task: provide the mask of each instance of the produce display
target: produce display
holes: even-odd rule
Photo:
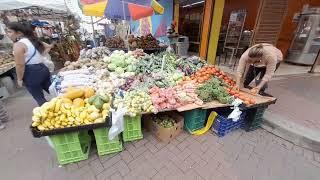
[[[84,49],[80,51],[80,60],[81,58],[96,59],[100,59],[104,57],[104,56],[108,56],[111,53],[107,47],[95,47],[91,49]]]
[[[114,36],[116,37],[108,38],[107,37],[106,41],[105,45],[109,48],[123,48],[123,49],[125,48],[125,44],[123,39],[122,39],[118,36]]]
[[[105,120],[109,115],[111,101],[109,96],[101,95],[94,95],[94,90],[90,88],[82,89],[73,88],[69,88],[67,92],[63,95],[52,99],[51,101],[44,103],[41,107],[37,107],[33,109],[33,114],[32,121],[33,119],[32,127],[36,127],[38,130],[43,131],[77,126],[86,125],[105,122]]]
[[[5,53],[0,53],[0,66],[2,66],[4,64],[10,63],[14,61],[13,56],[13,55]]]
[[[130,49],[151,49],[158,48],[160,47],[158,42],[156,38],[154,38],[151,34],[147,34],[149,35],[138,37],[134,37],[134,35],[129,35],[128,37],[128,41]]]
[[[83,51],[81,56],[78,61],[65,63],[66,67],[57,74],[55,80],[56,81],[55,88],[59,96],[46,103],[42,106],[34,109],[33,122],[32,126],[42,131],[51,129],[85,125],[94,123],[103,122],[108,115],[111,107],[111,98],[113,96],[112,107],[116,109],[122,107],[127,109],[126,115],[135,116],[144,113],[157,113],[157,112],[174,110],[190,104],[200,107],[206,103],[217,101],[224,104],[231,104],[235,98],[243,99],[244,104],[249,105],[255,104],[254,99],[248,98],[242,93],[234,91],[235,81],[217,67],[212,65],[208,65],[198,57],[180,58],[169,52],[163,52],[156,55],[152,54],[150,55],[146,54],[140,49],[127,52],[116,50],[110,53],[107,48],[100,48],[89,51]],[[170,120],[163,120],[163,126],[167,127],[168,124],[172,124]]]

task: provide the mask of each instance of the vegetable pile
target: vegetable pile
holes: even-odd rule
[[[119,107],[126,107],[127,109],[127,115],[134,117],[135,116],[144,112],[150,113],[155,111],[154,107],[152,103],[151,98],[146,92],[137,90],[127,92],[124,96],[124,98],[119,97],[121,96],[116,96],[113,105],[118,108]]]
[[[14,61],[13,55],[5,53],[0,53],[0,65],[6,64]]]
[[[116,37],[108,38],[106,39],[106,43],[105,43],[108,48],[125,48],[125,44],[123,40],[124,39],[122,39],[118,36],[114,36]]]
[[[222,85],[221,80],[220,82],[217,78],[213,77],[198,88],[196,91],[200,99],[204,101],[205,102],[210,102],[214,100],[218,100],[220,103],[227,104],[231,104],[231,103],[233,100],[232,96],[230,96],[228,92],[224,88]]]
[[[104,57],[103,61],[108,64],[108,70],[112,72],[115,72],[120,75],[126,72],[130,72],[133,73],[136,71],[136,67],[135,64],[137,61],[137,60],[132,54],[132,52],[126,53],[124,51],[120,51],[116,50],[108,57]]]
[[[174,119],[167,115],[161,115],[163,116],[157,115],[159,116],[153,116],[152,115],[151,120],[155,122],[159,125],[165,128],[169,128],[173,127],[175,123],[176,123]]]
[[[130,49],[137,49],[135,48],[144,49],[149,49],[158,48],[159,46],[159,44],[156,38],[154,38],[151,34],[147,34],[149,35],[138,37],[134,37],[133,35],[129,35],[128,37],[128,41]]]
[[[189,76],[190,75],[194,73],[205,65],[205,62],[198,57],[194,56],[186,58],[181,58],[177,61],[179,61],[178,65],[178,69],[185,73],[185,75]]]
[[[91,59],[100,59],[104,57],[104,56],[108,56],[110,53],[109,49],[106,47],[95,47],[91,49],[84,49],[80,51],[80,59],[86,58]]]

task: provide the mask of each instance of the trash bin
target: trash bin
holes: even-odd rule
[[[188,37],[184,36],[182,36],[178,38],[178,42],[176,42],[176,51],[179,56],[188,56],[189,41]]]

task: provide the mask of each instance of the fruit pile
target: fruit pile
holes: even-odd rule
[[[110,108],[110,100],[108,96],[94,95],[94,90],[90,88],[82,89],[78,89],[70,88],[63,96],[55,98],[48,102],[44,103],[41,107],[37,107],[33,109],[33,113],[32,120],[33,120],[32,127],[36,127],[38,130],[43,131],[61,128],[71,127],[105,122],[105,119],[109,116]]]

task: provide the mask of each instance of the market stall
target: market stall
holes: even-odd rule
[[[183,58],[169,52],[163,52],[156,55],[144,53],[141,49],[127,52],[116,50],[112,52],[105,46],[81,51],[79,61],[65,63],[65,67],[56,75],[50,89],[57,97],[41,106],[34,109],[32,118],[33,122],[30,128],[35,137],[48,136],[54,146],[60,164],[66,164],[88,158],[91,142],[88,130],[93,130],[99,155],[103,155],[118,152],[123,149],[122,143],[143,139],[142,121],[145,121],[145,128],[150,131],[161,141],[169,142],[175,138],[183,129],[192,134],[201,135],[211,128],[218,136],[222,137],[231,131],[242,127],[249,131],[259,127],[264,110],[269,105],[275,103],[276,98],[252,94],[248,91],[237,91],[233,90],[235,82],[232,78],[217,67],[210,64],[196,56]],[[70,148],[77,152],[70,157]]]

